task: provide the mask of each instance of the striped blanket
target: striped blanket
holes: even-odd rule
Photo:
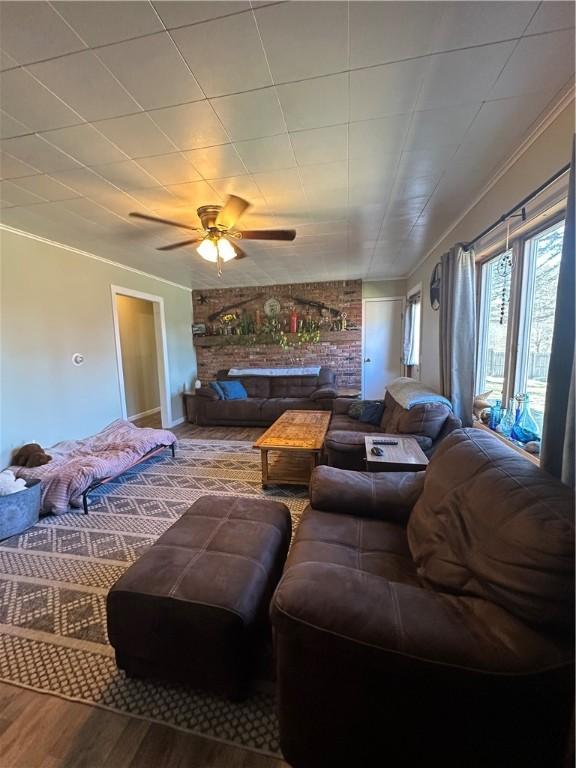
[[[136,427],[126,420],[116,420],[96,435],[80,440],[60,442],[46,451],[54,458],[47,464],[35,468],[11,467],[17,477],[21,477],[27,480],[37,479],[42,481],[42,512],[63,513],[69,511],[69,507],[80,507],[82,493],[95,481],[120,474],[131,467],[150,451],[163,445],[170,446],[176,442],[176,438],[172,432],[166,430]]]

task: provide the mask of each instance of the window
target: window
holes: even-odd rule
[[[420,364],[421,311],[421,294],[419,288],[416,291],[408,295],[406,302],[406,307],[404,323],[403,358],[403,362],[407,369],[407,375],[412,376],[417,373],[416,369]]]
[[[544,416],[546,389],[554,322],[557,289],[564,231],[564,221],[560,220],[536,233],[513,240],[511,247],[482,262],[480,266],[479,337],[477,376],[477,393],[492,390],[489,401],[501,400],[505,408],[509,398],[520,392],[526,392],[529,396],[530,409],[541,430]]]

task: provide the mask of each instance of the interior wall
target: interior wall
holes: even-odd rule
[[[116,299],[123,371],[126,406],[128,418],[153,411],[160,408],[160,398],[153,302],[128,296],[118,295]]]
[[[192,387],[196,376],[196,363],[192,344],[190,291],[148,276],[16,233],[0,230],[1,278],[1,350],[3,358],[0,409],[3,418],[0,450],[0,466],[6,466],[12,449],[33,440],[47,447],[63,439],[81,438],[100,430],[122,414],[115,341],[111,284],[164,297],[167,338],[169,391],[174,422],[184,419],[181,391]],[[72,364],[73,353],[83,353],[86,362],[78,367]]]
[[[574,103],[572,102],[541,134],[527,150],[434,250],[431,255],[407,278],[407,291],[422,282],[422,295],[421,380],[428,385],[440,389],[439,342],[439,312],[432,310],[429,298],[430,278],[435,265],[444,253],[456,243],[469,241],[498,218],[570,161],[571,155],[572,137],[574,133]]]
[[[362,299],[377,298],[405,297],[406,293],[407,283],[405,279],[400,279],[396,280],[363,281],[362,286]]]

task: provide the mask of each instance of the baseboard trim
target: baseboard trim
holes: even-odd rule
[[[159,406],[154,408],[128,417],[128,421],[132,422],[141,418],[158,413],[159,413],[161,409]]]

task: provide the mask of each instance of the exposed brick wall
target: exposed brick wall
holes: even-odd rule
[[[325,333],[319,343],[283,348],[278,345],[266,344],[251,346],[238,345],[202,347],[202,337],[196,337],[195,342],[198,367],[198,377],[203,383],[214,380],[217,370],[234,367],[298,367],[310,365],[319,365],[334,368],[339,386],[359,387],[361,378],[361,348],[359,329],[348,334],[337,333],[332,337]],[[194,322],[210,325],[209,316],[225,307],[249,299],[248,303],[241,308],[254,317],[258,308],[264,319],[263,304],[270,297],[277,298],[282,305],[281,316],[288,317],[292,303],[292,296],[322,303],[347,313],[347,322],[361,330],[362,318],[362,285],[360,280],[250,287],[230,288],[193,291],[193,302]],[[320,313],[312,308],[309,315],[316,320],[320,320]],[[306,307],[296,306],[299,316],[306,313]],[[206,303],[200,303],[199,296],[206,297]]]

